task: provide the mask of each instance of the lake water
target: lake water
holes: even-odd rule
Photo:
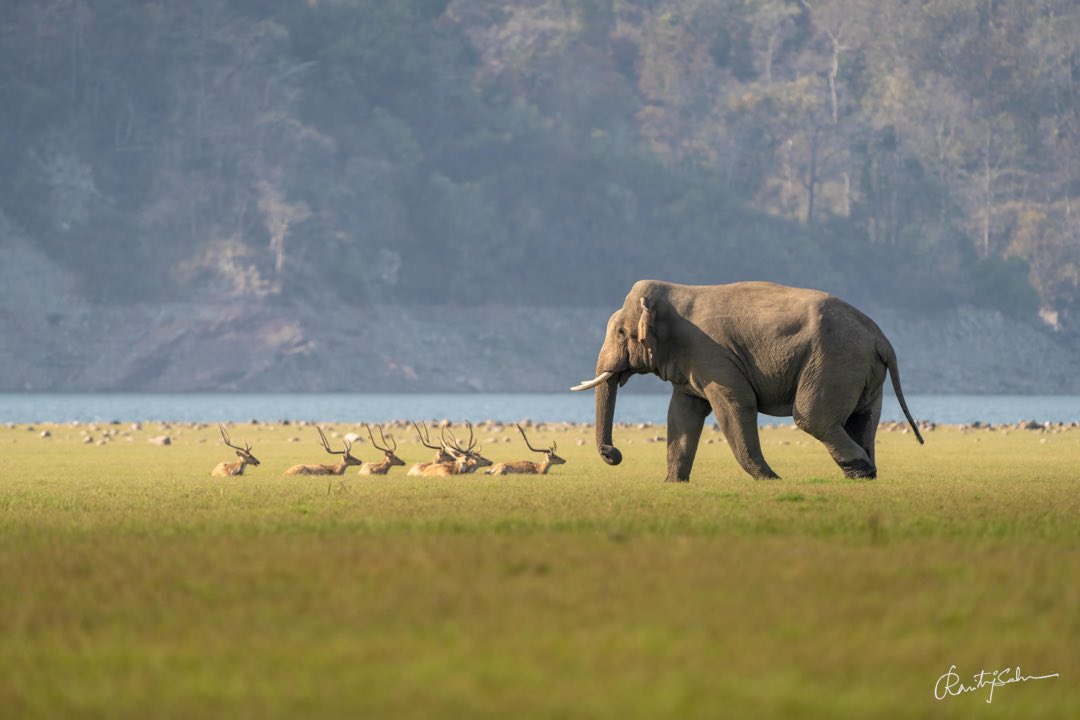
[[[594,421],[593,393],[565,394],[82,394],[0,394],[0,419],[1,423],[139,421],[273,421],[282,419],[335,422],[380,422],[398,419],[496,420],[506,422],[527,419],[546,422],[567,421]],[[1080,420],[1080,396],[910,395],[907,401],[915,417],[940,423],[1009,422],[1025,419],[1040,421],[1069,422]],[[616,422],[666,422],[667,395],[623,393],[617,399]],[[886,395],[882,420],[903,420],[903,416],[894,397]],[[790,418],[760,417],[762,423],[791,423]]]

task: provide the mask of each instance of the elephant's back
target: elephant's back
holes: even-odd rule
[[[715,286],[726,298],[725,305],[740,306],[755,318],[755,326],[768,325],[779,336],[800,335],[810,338],[836,334],[847,335],[851,340],[883,337],[883,333],[873,320],[857,308],[842,299],[820,290],[787,286],[769,282],[750,281]]]
[[[849,303],[837,297],[826,295],[825,299],[817,306],[815,313],[817,320],[817,337],[827,338],[852,347],[864,345],[871,351],[876,351],[878,339],[885,339],[884,334],[876,323],[867,315]]]
[[[828,293],[819,290],[784,285],[767,281],[742,281],[731,283],[708,285],[689,285],[650,280],[644,280],[635,284],[633,292],[640,294],[646,290],[659,292],[667,295],[672,302],[677,303],[680,299],[709,297],[713,302],[749,302],[755,305],[766,307],[784,307],[801,304],[807,304],[830,297]]]
[[[804,337],[819,322],[829,302],[836,299],[826,293],[816,290],[791,287],[763,281],[746,281],[714,286],[672,286],[670,300],[681,316],[688,319],[711,335],[713,329],[721,337],[747,340]]]

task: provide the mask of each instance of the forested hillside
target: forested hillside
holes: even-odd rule
[[[611,305],[642,275],[692,282],[768,279],[823,288],[882,306],[923,310],[972,303],[1028,318],[1056,313],[1065,332],[1077,332],[1080,242],[1072,198],[1080,193],[1080,7],[1069,0],[519,0],[392,0],[8,0],[0,17],[0,245],[20,238],[62,265],[92,302],[120,305],[231,298],[322,307],[401,303]]]

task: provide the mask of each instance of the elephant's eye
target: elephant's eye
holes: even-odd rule
[[[626,333],[624,329],[620,327],[619,329],[618,327],[617,333],[619,337],[624,337]]]
[[[630,337],[632,340],[637,341],[638,339],[636,331],[632,332],[631,331]]]

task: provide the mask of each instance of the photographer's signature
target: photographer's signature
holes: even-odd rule
[[[976,691],[986,688],[990,689],[986,700],[988,704],[992,702],[994,689],[1008,684],[1059,677],[1059,673],[1037,676],[1032,675],[1026,676],[1022,674],[1019,666],[992,671],[983,670],[973,675],[971,684],[965,684],[956,672],[956,666],[952,665],[946,673],[939,677],[934,689],[934,695],[937,700],[942,700],[948,697]]]

